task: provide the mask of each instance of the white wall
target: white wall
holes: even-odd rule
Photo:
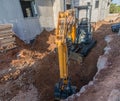
[[[54,21],[55,29],[57,27],[58,17],[58,15],[59,11],[63,11],[64,9],[64,4],[63,0],[52,0],[53,2],[53,9]]]
[[[100,12],[99,13],[100,8],[101,0],[99,0],[99,7],[97,8],[95,8],[95,1],[97,0],[92,0],[92,4],[91,2],[92,5],[92,9],[91,22],[97,22],[99,20],[99,16]]]
[[[0,24],[11,23],[12,23],[14,27],[13,28],[17,36],[23,40],[27,42],[28,42],[34,38],[36,37],[36,35],[40,34],[42,32],[43,28],[46,28],[48,30],[52,30],[54,28],[54,24],[53,9],[53,2],[50,1],[52,0],[36,0],[37,6],[37,8],[39,15],[38,17],[30,18],[24,18],[23,15],[19,0],[0,0]]]
[[[87,5],[87,2],[90,2],[92,6],[92,11],[91,20],[92,22],[96,22],[104,19],[109,13],[109,6],[107,6],[108,2],[109,1],[111,0],[99,0],[99,8],[95,8],[95,1],[97,0],[80,0],[80,5]],[[85,16],[85,11],[81,11],[79,17],[80,15],[80,19],[81,18]]]
[[[36,1],[38,8],[40,18],[39,16],[39,22],[41,26],[42,27],[47,29],[48,31],[53,29],[54,28],[54,24],[53,21],[54,23],[53,9],[53,5],[54,1],[52,0],[38,0]]]

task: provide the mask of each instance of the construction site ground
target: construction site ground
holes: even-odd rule
[[[56,45],[55,44],[55,31],[48,32],[44,30],[40,35],[38,35],[33,43],[29,45],[27,45],[22,41],[18,38],[16,36],[16,42],[18,46],[16,49],[10,50],[6,52],[0,53],[0,101],[53,101],[54,99],[54,87],[55,83],[59,81],[59,70],[57,53],[55,50]],[[84,58],[83,62],[79,63],[73,60],[69,60],[69,73],[72,80],[72,84],[76,86],[77,86],[77,91],[79,91],[81,87],[89,83],[89,81],[92,81],[97,71],[97,63],[99,56],[103,55],[104,53],[104,48],[108,45],[105,41],[105,37],[108,35],[112,35],[113,40],[109,43],[111,47],[111,50],[108,56],[108,61],[105,69],[101,70],[99,74],[96,78],[94,82],[94,85],[92,85],[86,89],[83,93],[77,95],[73,98],[68,99],[68,100],[73,101],[120,101],[118,100],[109,100],[112,95],[112,93],[117,92],[118,96],[120,96],[119,89],[120,91],[120,68],[119,70],[120,64],[120,48],[119,50],[120,44],[120,36],[118,36],[115,33],[111,32],[111,24],[115,23],[120,20],[118,18],[117,21],[113,21],[112,23],[107,21],[101,21],[95,24],[94,27],[93,38],[98,41],[97,42],[96,46],[93,48],[86,58]]]

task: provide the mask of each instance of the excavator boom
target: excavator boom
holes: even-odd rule
[[[76,92],[76,87],[72,86],[71,87],[71,82],[69,77],[68,74],[68,54],[67,43],[67,39],[68,37],[71,41],[72,42],[74,43],[75,41],[75,36],[76,38],[75,33],[76,29],[75,28],[74,17],[73,19],[74,15],[74,10],[68,10],[70,11],[63,12],[59,12],[58,23],[57,29],[56,32],[56,43],[58,50],[59,64],[60,76],[60,80],[57,84],[56,82],[55,89],[55,93],[54,93],[56,101],[57,100],[64,99],[73,94]]]
[[[91,27],[91,14],[92,4],[91,6],[89,2],[88,5],[84,6],[82,6],[74,7],[78,10],[78,14],[80,10],[86,10],[86,17],[81,20],[81,22],[79,22],[78,18],[80,17],[76,18],[75,9],[73,9],[67,10],[63,12],[59,12],[58,21],[58,23],[56,31],[56,44],[58,49],[59,65],[60,76],[60,80],[55,86],[55,91],[54,96],[55,94],[55,99],[60,100],[60,99],[64,99],[73,94],[76,93],[76,87],[71,85],[71,81],[69,76],[68,73],[68,58],[70,58],[73,60],[77,60],[78,62],[82,62],[82,57],[88,56],[87,55],[88,53],[96,43],[96,41],[92,38]]]

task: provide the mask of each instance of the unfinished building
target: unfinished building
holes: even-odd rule
[[[62,9],[62,1],[58,0],[11,0],[1,0],[0,3],[0,24],[12,23],[14,27],[15,28],[13,28],[18,37],[25,41],[27,43],[31,42],[29,41],[35,38],[35,36],[42,32],[45,27],[46,30],[50,30],[55,28],[55,24],[58,12],[59,11]]]
[[[0,3],[0,24],[4,24],[9,23],[13,24],[13,28],[17,36],[21,39],[27,43],[30,43],[30,40],[33,40],[36,36],[37,35],[42,32],[44,28],[49,31],[55,28],[57,23],[57,18],[59,10],[60,11],[64,11],[62,10],[72,8],[75,6],[88,4],[86,3],[89,2],[93,5],[92,14],[92,22],[96,22],[105,18],[109,11],[108,12],[109,6],[109,0],[101,0],[103,1],[97,0],[98,1],[94,0],[65,0],[67,1],[61,0],[11,0],[1,0]],[[82,15],[81,13],[80,15],[81,17],[84,13],[84,10]]]
[[[112,0],[80,0],[80,5],[86,5],[89,1],[91,3],[92,7],[92,12],[91,21],[94,22],[100,21],[106,18],[106,17],[109,13],[109,9],[111,1]],[[80,14],[81,19],[83,15],[84,17],[84,11],[80,13]]]

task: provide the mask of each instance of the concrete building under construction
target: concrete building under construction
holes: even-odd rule
[[[82,5],[86,5],[89,1],[91,3],[92,7],[92,22],[96,22],[105,18],[109,12],[109,8],[110,2],[109,0],[1,0],[0,3],[0,24],[12,23],[13,25],[13,29],[18,37],[27,43],[28,43],[36,37],[36,35],[37,35],[42,32],[44,28],[49,31],[55,28],[56,28],[58,12],[61,11],[66,10],[64,9],[74,8],[74,6]],[[81,18],[83,14],[84,16],[84,10],[80,15]]]

